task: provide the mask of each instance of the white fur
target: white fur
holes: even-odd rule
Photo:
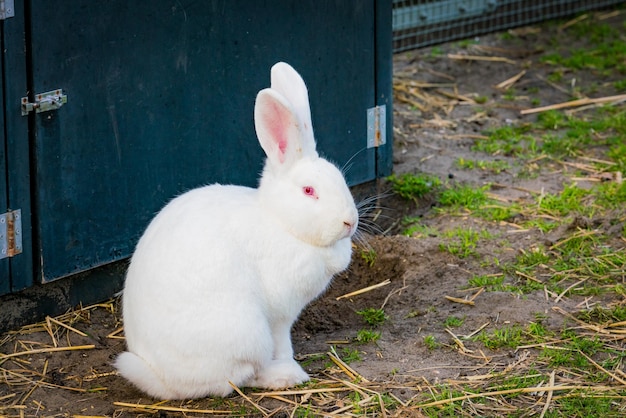
[[[123,314],[128,351],[118,357],[115,364],[122,376],[153,397],[168,399],[195,398],[210,395],[225,396],[233,391],[229,381],[238,386],[258,386],[273,389],[288,387],[308,380],[308,376],[293,358],[290,330],[302,309],[325,289],[333,276],[348,266],[351,254],[351,237],[358,224],[357,211],[343,176],[335,166],[318,156],[315,148],[306,87],[299,75],[288,64],[278,63],[272,69],[272,88],[259,91],[255,107],[255,123],[259,141],[268,156],[258,189],[216,184],[192,190],[171,201],[153,220],[138,243],[128,270],[123,297]],[[303,190],[306,185],[315,189],[315,196],[306,195]]]

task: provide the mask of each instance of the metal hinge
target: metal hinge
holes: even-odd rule
[[[14,210],[0,215],[0,260],[8,257],[12,257],[22,252],[22,231],[21,210]]]
[[[21,113],[23,117],[33,111],[39,113],[58,109],[66,103],[67,103],[67,97],[60,88],[59,89],[35,95],[35,102],[29,102],[28,96],[21,99]]]
[[[378,147],[386,143],[386,105],[382,105],[367,109],[367,148]]]
[[[8,18],[14,17],[15,13],[14,2],[14,0],[0,0],[0,20],[5,20]]]

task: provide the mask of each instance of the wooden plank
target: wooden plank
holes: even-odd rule
[[[386,132],[387,141],[385,145],[377,149],[376,160],[376,177],[386,177],[392,173],[393,165],[393,95],[392,86],[393,72],[392,51],[391,47],[392,43],[392,13],[390,1],[381,0],[377,0],[375,5],[376,9],[375,13],[376,19],[376,52],[375,56],[376,70],[376,105],[385,105],[387,109]]]
[[[24,8],[26,2],[15,2],[15,16],[4,21],[2,25],[4,40],[4,68],[5,84],[4,105],[6,109],[4,125],[7,169],[8,176],[6,180],[8,185],[7,192],[8,201],[2,207],[3,211],[9,208],[13,210],[20,209],[22,216],[22,239],[23,249],[21,254],[15,256],[7,262],[10,266],[11,284],[10,291],[15,292],[33,285],[33,240],[31,222],[31,187],[29,122],[29,118],[22,116],[19,105],[21,98],[29,94],[27,79],[27,53],[24,47],[26,43],[25,16],[27,12]]]
[[[6,169],[7,158],[6,151],[6,131],[1,132],[2,146],[0,146],[0,213],[4,213],[8,207],[8,203]],[[11,286],[10,270],[9,266],[10,260],[6,258],[0,260],[0,295],[2,295],[10,292]],[[5,126],[4,112],[5,102],[0,102],[0,126]],[[3,87],[0,83],[0,97],[5,97]],[[6,38],[3,30],[0,34],[2,37],[2,43],[4,44]],[[4,67],[2,62],[0,62],[0,71],[4,72]]]

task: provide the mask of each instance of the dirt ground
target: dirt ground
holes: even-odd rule
[[[527,324],[541,314],[547,327],[559,330],[567,319],[563,312],[574,312],[590,300],[582,296],[562,297],[557,302],[542,290],[521,296],[512,292],[482,292],[467,285],[472,276],[494,274],[501,271],[492,259],[505,264],[537,243],[555,243],[567,230],[566,226],[545,234],[537,229],[520,230],[508,223],[489,222],[468,216],[437,213],[429,196],[413,203],[387,192],[372,213],[381,215],[376,222],[384,233],[364,237],[376,261],[366,259],[363,248],[357,246],[350,270],[336,278],[325,295],[306,309],[292,331],[296,355],[315,379],[328,375],[327,353],[332,345],[340,353],[346,348],[357,350],[361,359],[349,364],[353,370],[368,381],[398,385],[397,398],[408,400],[421,388],[418,383],[409,386],[406,382],[422,382],[425,386],[479,376],[524,360],[525,350],[507,349],[488,350],[481,342],[464,339],[465,351],[460,350],[454,336],[467,336],[482,329],[491,330],[503,324]],[[553,67],[541,62],[556,36],[560,45],[575,46],[579,41],[557,23],[513,30],[508,36],[497,34],[483,36],[470,43],[457,42],[394,55],[395,79],[435,85],[423,90],[429,98],[418,104],[396,99],[394,108],[394,173],[427,173],[447,182],[461,182],[480,187],[488,183],[494,185],[490,192],[504,202],[523,202],[531,199],[535,193],[560,191],[572,176],[562,166],[556,167],[548,163],[538,166],[534,176],[520,176],[515,156],[481,154],[471,148],[486,129],[536,120],[536,115],[520,116],[520,110],[533,107],[531,96],[544,105],[572,100],[572,87],[595,85],[594,97],[618,94],[607,75],[592,71],[568,72],[560,84],[548,80]],[[96,416],[119,417],[151,414],[120,403],[149,404],[155,403],[114,373],[111,361],[125,346],[117,331],[122,325],[117,299],[86,309],[78,310],[54,321],[0,336],[0,354],[31,352],[9,358],[0,356],[0,416]],[[481,240],[473,257],[460,258],[440,248],[445,239],[442,232],[456,227],[486,229],[493,236],[506,238]],[[368,328],[357,310],[382,307],[389,319],[375,330],[382,335],[376,343],[357,344],[357,331]],[[499,172],[460,169],[455,162],[460,158],[510,162],[509,168]],[[404,216],[418,216],[431,233],[410,237],[402,235]],[[512,101],[496,85],[524,71],[524,75],[515,83],[516,97]],[[204,409],[224,407],[217,400],[203,400],[192,403],[170,403],[166,405]],[[493,61],[458,59],[448,53],[505,58]],[[452,316],[464,319],[462,325],[448,332],[443,321]],[[381,286],[359,295],[341,298],[347,293],[377,284]],[[619,14],[604,20],[623,28],[624,14]],[[426,336],[432,336],[441,348],[433,349],[425,343]],[[610,235],[609,223],[593,220]],[[389,191],[391,186],[382,180],[378,190]],[[160,416],[177,415],[179,411],[160,411]],[[237,397],[235,404],[245,405],[247,401]],[[79,346],[75,351],[61,348]]]

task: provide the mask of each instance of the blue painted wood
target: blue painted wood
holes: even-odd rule
[[[301,73],[309,86],[314,128],[321,153],[342,166],[353,157],[347,176],[352,185],[376,178],[378,150],[366,150],[366,109],[375,105],[383,93],[388,96],[392,79],[376,82],[376,58],[385,54],[376,50],[376,13],[391,6],[388,2],[315,0],[269,1],[153,1],[149,2],[57,0],[51,8],[49,1],[33,0],[30,14],[32,21],[32,92],[40,92],[61,88],[68,94],[68,103],[57,111],[33,115],[32,150],[35,243],[37,248],[36,269],[40,281],[46,282],[127,257],[150,219],[170,198],[190,188],[216,181],[254,186],[264,158],[254,133],[252,114],[256,92],[269,85],[269,68],[280,59],[289,62]],[[172,257],[176,251],[176,243],[172,243]]]
[[[6,152],[6,133],[4,128],[1,133],[0,160],[0,213],[5,212],[8,207],[7,185],[6,170],[7,157]],[[11,288],[10,268],[9,267],[10,260],[6,258],[0,260],[0,295],[5,294],[10,292]],[[0,126],[5,126],[4,113],[5,102],[0,102]],[[5,38],[4,28],[0,26],[0,35],[4,41]],[[5,97],[2,84],[0,82],[0,97]],[[4,72],[3,63],[0,61],[0,71]]]
[[[376,26],[375,33],[376,38],[375,45],[376,51],[375,56],[376,70],[375,74],[376,80],[376,99],[377,105],[385,105],[387,109],[386,116],[386,135],[387,141],[386,145],[377,149],[375,173],[377,177],[385,177],[391,175],[393,167],[393,93],[392,89],[393,67],[392,49],[388,46],[392,44],[392,11],[388,1],[377,1],[375,5]]]
[[[7,190],[2,195],[5,200],[1,207],[2,211],[9,209],[20,209],[22,214],[22,233],[23,249],[22,253],[4,262],[9,266],[10,283],[9,290],[3,285],[0,294],[6,291],[16,292],[34,285],[33,274],[34,244],[31,223],[31,174],[29,130],[29,119],[21,116],[20,99],[29,94],[27,78],[27,57],[25,49],[27,28],[25,16],[27,12],[24,7],[26,2],[14,1],[15,16],[5,20],[1,24],[3,40],[3,68],[4,86],[3,105],[5,109],[4,118],[4,147],[6,155]],[[3,277],[0,281],[6,283],[4,267],[1,272]],[[2,170],[2,176],[6,171]]]

